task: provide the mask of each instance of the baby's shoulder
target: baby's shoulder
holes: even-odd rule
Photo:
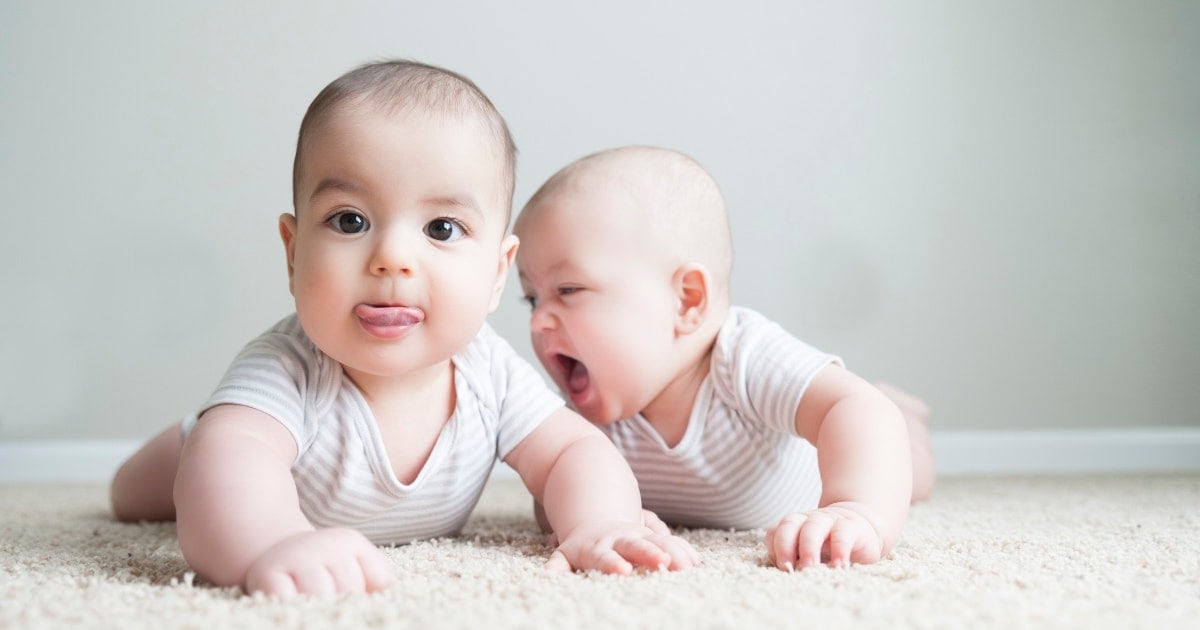
[[[730,310],[718,334],[714,347],[716,353],[731,357],[745,351],[757,349],[761,346],[787,339],[798,340],[778,323],[750,308],[734,306]]]
[[[833,357],[801,340],[778,323],[751,309],[743,307],[733,307],[719,333],[712,352],[711,372],[716,381],[732,384],[759,377],[763,372],[794,371],[798,365]]]
[[[243,354],[250,350],[256,350],[258,354],[275,355],[282,360],[299,361],[310,363],[320,363],[324,355],[307,336],[300,324],[295,313],[285,317],[246,344]]]
[[[310,395],[335,392],[342,383],[342,369],[340,364],[320,350],[305,333],[294,313],[282,319],[246,344],[230,366],[230,373],[237,373],[244,378],[282,382],[291,382]]]
[[[542,409],[548,406],[561,406],[562,402],[532,365],[515,351],[513,347],[489,325],[485,324],[466,347],[453,357],[455,368],[472,396],[497,415],[533,413],[535,409]]]
[[[485,323],[464,348],[454,355],[453,360],[459,370],[466,369],[473,371],[489,371],[495,361],[502,358],[506,349],[512,353],[511,348],[503,338],[499,336],[489,324]]]
[[[503,384],[507,358],[510,354],[515,356],[515,352],[508,343],[493,330],[486,322],[465,347],[453,356],[452,360],[456,371],[469,388],[471,395],[483,401],[489,401],[494,398],[497,388]]]

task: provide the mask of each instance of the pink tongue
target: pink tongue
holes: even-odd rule
[[[578,393],[584,391],[587,387],[589,383],[589,377],[587,369],[582,363],[577,361],[574,364],[568,377],[568,385],[572,392]]]
[[[356,316],[369,325],[382,327],[391,326],[411,326],[423,320],[424,316],[423,312],[419,309],[408,307],[378,307],[360,303],[355,309]]]

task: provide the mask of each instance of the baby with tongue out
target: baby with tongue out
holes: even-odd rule
[[[827,562],[833,566],[876,562],[895,545],[912,500],[929,496],[934,477],[924,402],[888,385],[873,386],[846,369],[839,358],[805,344],[757,312],[730,304],[731,240],[724,200],[713,179],[694,160],[674,151],[651,147],[622,147],[583,157],[554,174],[527,203],[513,229],[523,242],[515,261],[531,312],[532,347],[549,374],[579,412],[604,430],[629,462],[639,482],[645,507],[668,523],[695,527],[766,528],[767,554],[780,569],[790,570]]]
[[[196,571],[214,583],[280,596],[375,591],[395,581],[386,556],[374,545],[456,534],[474,506],[498,456],[515,468],[544,511],[560,543],[545,564],[550,570],[591,569],[627,574],[637,567],[684,569],[698,561],[690,546],[655,523],[645,526],[635,479],[611,441],[562,402],[484,321],[497,304],[519,241],[507,233],[513,190],[515,148],[503,118],[475,84],[452,72],[410,61],[368,64],[336,79],[317,95],[302,121],[294,166],[294,210],[278,220],[296,310],[243,348],[204,407],[151,440],[122,466],[111,485],[114,511],[121,521],[175,519],[183,556]]]

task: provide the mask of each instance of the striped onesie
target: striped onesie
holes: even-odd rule
[[[377,544],[398,543],[458,533],[475,505],[496,459],[504,457],[564,402],[547,387],[541,376],[486,324],[466,348],[453,357],[456,407],[418,476],[408,485],[397,480],[370,408],[354,383],[344,373],[340,364],[313,346],[293,313],[247,345],[230,366],[219,386],[199,412],[183,420],[184,435],[192,430],[200,413],[216,405],[231,403],[251,407],[274,417],[293,435],[299,451],[291,469],[297,487],[301,510],[315,527],[352,527]]]
[[[695,527],[751,529],[771,527],[787,514],[816,508],[822,491],[815,447],[796,433],[795,416],[803,393],[814,376],[829,363],[842,363],[838,357],[820,352],[789,335],[780,326],[749,309],[734,306],[718,334],[712,354],[710,372],[700,386],[684,436],[676,446],[670,448],[645,418],[639,415],[602,427],[629,463],[639,483],[644,507],[657,513],[667,523]]]

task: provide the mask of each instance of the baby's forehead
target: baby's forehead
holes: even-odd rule
[[[662,228],[671,222],[677,213],[674,208],[677,200],[671,197],[668,190],[654,179],[653,174],[624,171],[596,170],[581,174],[564,184],[557,192],[556,209],[563,212],[587,213],[589,219],[609,224],[620,224],[630,228],[636,226]]]
[[[356,156],[354,142],[347,141],[346,134],[362,132],[370,123],[399,126],[450,125],[478,138],[480,148],[472,157],[492,164],[498,175],[496,181],[497,213],[501,213],[506,228],[511,210],[512,172],[507,162],[503,141],[497,139],[482,115],[456,115],[420,107],[388,108],[360,99],[356,102],[344,103],[330,109],[308,132],[303,140],[297,165],[297,176],[304,181],[304,187],[310,188],[318,184],[310,180],[314,175],[308,167],[313,157],[318,154],[332,155],[339,161],[352,162]],[[435,145],[432,150],[437,151],[439,145]]]
[[[610,225],[628,222],[636,213],[631,210],[635,200],[627,195],[621,194],[614,182],[585,182],[576,180],[562,183],[552,190],[544,191],[528,203],[518,218],[515,230],[519,231],[532,229],[536,227],[549,226],[558,231],[585,231],[595,229],[595,225]]]
[[[479,141],[480,145],[488,147],[487,157],[503,163],[505,156],[504,140],[498,137],[487,116],[483,113],[467,107],[435,107],[418,102],[412,103],[396,103],[368,96],[361,96],[332,106],[313,126],[309,133],[310,139],[320,138],[330,127],[351,126],[382,121],[386,125],[399,127],[436,125],[446,127],[453,127],[467,131]]]

